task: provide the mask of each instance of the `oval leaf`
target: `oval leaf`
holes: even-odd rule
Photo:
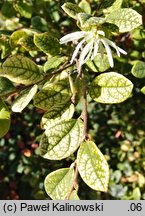
[[[20,112],[27,106],[34,96],[36,94],[38,87],[39,86],[35,85],[29,90],[26,90],[22,92],[21,93],[18,97],[14,102],[12,106],[12,111],[15,112]]]
[[[44,72],[51,71],[53,70],[51,69],[57,69],[55,68],[59,69],[57,68],[62,64],[63,64],[67,61],[67,57],[65,56],[55,56],[48,59],[48,60],[44,65]]]
[[[97,54],[95,58],[91,61],[92,60],[88,60],[86,63],[90,70],[94,72],[103,72],[110,68],[110,66],[107,55],[104,54],[104,56],[102,59],[101,54]]]
[[[9,112],[7,107],[5,103],[1,101],[0,102],[0,138],[4,136],[8,131],[10,126],[10,112]]]
[[[108,188],[109,176],[109,168],[106,160],[103,155],[97,147],[95,143],[91,141],[87,141],[83,143],[78,151],[77,158],[77,163],[79,172],[82,178],[86,184],[90,187],[95,190],[106,192]]]
[[[47,130],[46,130],[42,136],[39,149],[40,151],[40,155],[47,159],[54,160],[60,160],[64,158],[66,158],[76,151],[76,150],[79,146],[82,139],[83,131],[83,122],[80,120],[71,119],[69,120],[61,120],[63,121],[57,123],[53,126]]]
[[[73,104],[71,104],[67,109],[67,104],[62,110],[62,107],[58,107],[51,109],[50,109],[43,115],[41,123],[41,127],[44,129],[47,129],[51,127],[55,124],[61,121],[62,120],[64,120],[72,118],[73,114],[74,114],[75,108]]]
[[[81,12],[82,12],[81,8],[79,7],[75,4],[68,2],[62,5],[62,9],[71,17],[75,19],[77,19],[77,14]]]
[[[66,79],[55,83],[46,83],[41,91],[37,93],[34,99],[34,104],[35,106],[44,110],[50,110],[54,109],[55,110],[59,108],[60,109],[64,109],[66,106],[66,108],[70,105],[71,101],[71,95],[68,90],[70,89],[67,89],[68,85],[68,81]]]
[[[141,25],[142,25],[142,16],[134,10],[130,8],[121,8],[123,9],[119,9],[112,12],[106,17],[106,21],[114,24],[118,26],[119,27],[119,31],[123,33],[123,32],[127,32],[132,30],[136,28]]]
[[[43,33],[34,35],[34,42],[37,47],[45,53],[47,54],[54,55],[59,54],[60,50],[60,45],[58,39],[54,37],[47,32]]]
[[[135,77],[140,78],[145,78],[145,63],[141,61],[136,61],[133,67],[132,66],[132,71],[131,72]]]
[[[11,82],[11,81],[4,77],[0,77],[0,96],[3,96],[8,94],[15,90],[15,87],[14,86]]]
[[[69,192],[72,184],[74,173],[74,172],[73,168],[64,168],[57,170],[47,175],[44,182],[44,186],[47,193],[52,199],[57,200],[64,200]]]
[[[132,91],[133,87],[133,86],[132,82],[122,75],[115,72],[107,72],[109,73],[105,73],[98,76],[94,79],[90,87],[90,89],[89,93],[92,98],[93,99],[98,102],[103,103],[111,103],[109,104],[116,103],[120,103],[127,99],[130,95]]]
[[[2,68],[0,74],[0,75],[5,77],[16,83],[21,84],[28,85],[33,84],[42,78],[38,67],[33,61],[26,57],[20,56],[13,56],[8,58],[7,58],[5,62],[3,63]]]

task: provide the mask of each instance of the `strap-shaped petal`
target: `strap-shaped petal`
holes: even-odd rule
[[[93,42],[94,41],[91,41],[87,44],[86,45],[83,49],[80,55],[79,61],[79,65],[80,67],[85,63],[84,60],[90,50],[91,48],[92,50]]]
[[[114,67],[114,64],[111,50],[107,42],[103,39],[101,39],[101,41],[105,47],[107,54],[110,66],[110,67]]]
[[[85,39],[84,39],[80,42],[79,42],[74,51],[70,62],[72,64],[74,60],[78,54],[79,51],[85,41]]]
[[[81,39],[81,38],[86,36],[87,32],[82,31],[79,31],[75,32],[68,34],[64,36],[60,39],[60,43],[63,44],[68,42],[77,40]]]

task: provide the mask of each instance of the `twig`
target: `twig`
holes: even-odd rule
[[[45,80],[52,78],[53,76],[58,74],[62,72],[64,70],[70,67],[70,64],[68,64],[63,68],[59,69],[50,74],[48,74],[44,75],[42,79],[37,81],[37,82],[34,83],[30,85],[24,86],[18,86],[15,88],[17,89],[9,93],[2,95],[0,98],[7,97],[11,95],[12,94],[19,93],[21,91],[29,88],[36,84],[38,84],[44,81]]]
[[[65,198],[65,200],[69,200],[72,193],[76,188],[77,184],[78,174],[79,173],[78,170],[77,164],[75,161],[75,171],[74,176],[70,190]]]

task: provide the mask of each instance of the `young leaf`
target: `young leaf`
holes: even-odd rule
[[[73,168],[63,168],[58,170],[57,170],[47,175],[44,182],[44,186],[47,193],[53,200],[64,200],[69,192],[72,184],[74,173],[74,172]]]
[[[66,4],[65,2],[62,6],[62,9],[71,17],[75,19],[77,19],[77,14],[81,12],[82,12],[81,8],[79,7],[75,4],[68,2]]]
[[[64,64],[67,60],[68,58],[65,56],[58,56],[60,55],[52,57],[51,57],[48,59],[44,65],[44,72],[51,71],[53,70],[51,69],[56,69],[57,68],[62,64]]]
[[[80,120],[71,119],[69,120],[61,120],[63,121],[57,123],[50,128],[47,129],[43,134],[41,140],[39,149],[40,151],[40,155],[45,158],[47,159],[54,160],[60,160],[66,158],[76,151],[76,150],[79,146],[82,139],[83,129],[83,122]]]
[[[110,104],[114,103],[118,103],[122,102],[128,98],[132,92],[133,86],[132,82],[122,75],[115,72],[107,72],[109,73],[104,73],[96,77],[91,84],[89,93],[92,98],[93,99],[98,102],[103,103],[110,103]]]
[[[104,56],[102,59],[101,54],[97,54],[96,56],[92,61],[90,60],[87,61],[86,64],[89,68],[91,71],[96,72],[103,72],[110,68],[110,66],[107,55],[104,54]]]
[[[23,109],[27,106],[34,96],[36,94],[38,87],[39,86],[35,85],[29,90],[25,90],[22,92],[21,93],[18,97],[14,102],[12,106],[12,111],[15,112],[22,112]]]
[[[0,72],[0,75],[5,77],[16,83],[20,84],[29,85],[33,84],[38,81],[38,80],[42,78],[38,67],[33,61],[26,57],[21,56],[17,55],[18,56],[14,56],[7,58],[5,62],[3,63],[2,68]]]
[[[11,81],[4,77],[0,77],[0,96],[3,96],[8,94],[15,90],[15,88]]]
[[[82,10],[84,12],[88,14],[91,14],[91,8],[89,2],[85,0],[81,0],[81,3],[80,1],[79,6]]]
[[[27,33],[23,30],[18,30],[16,31],[15,31],[11,34],[9,42],[11,47],[13,48],[17,46],[18,46],[18,41],[22,38],[27,36]]]
[[[132,71],[131,72],[135,77],[140,78],[145,78],[145,62],[141,61],[136,61],[133,67],[132,66]]]
[[[74,105],[72,103],[68,108],[68,106],[66,103],[63,109],[61,108],[63,107],[56,107],[55,109],[53,108],[54,109],[49,109],[43,116],[41,122],[41,126],[43,129],[47,129],[51,127],[57,123],[63,120],[70,119],[71,119],[74,113],[75,109]]]
[[[105,19],[101,17],[94,17],[88,14],[84,13],[79,13],[78,16],[78,21],[80,22],[80,26],[83,28],[81,29],[88,30],[93,26],[96,26],[104,23],[105,21]]]
[[[58,55],[60,51],[60,45],[58,39],[54,37],[47,32],[39,34],[35,34],[34,37],[34,42],[37,47],[45,53],[47,54],[54,55]]]
[[[109,174],[109,168],[106,160],[101,152],[97,147],[95,143],[91,141],[87,141],[83,143],[82,143],[78,151],[77,158],[77,163],[79,172],[82,178],[86,184],[90,187],[95,190],[106,192],[108,188]]]
[[[0,138],[4,136],[8,131],[10,126],[10,112],[9,112],[7,107],[5,103],[1,101],[0,102]]]
[[[142,17],[139,13],[134,10],[130,8],[121,8],[123,9],[119,9],[112,12],[106,17],[106,21],[114,24],[118,26],[121,33],[130,31],[136,28],[142,24]]]

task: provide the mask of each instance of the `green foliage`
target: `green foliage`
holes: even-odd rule
[[[20,175],[22,182],[34,189],[30,198],[40,199],[48,196],[52,199],[96,199],[101,198],[101,192],[105,192],[106,197],[121,199],[144,199],[145,180],[144,175],[145,168],[143,152],[144,132],[139,123],[134,121],[133,117],[137,120],[134,113],[137,112],[141,117],[140,109],[144,110],[143,106],[135,112],[135,107],[141,107],[141,98],[145,92],[143,81],[135,78],[144,78],[144,63],[145,55],[143,46],[144,42],[144,23],[142,23],[141,9],[142,5],[129,1],[116,0],[99,2],[94,0],[88,1],[84,0],[68,2],[64,1],[18,1],[0,2],[1,13],[0,44],[1,59],[0,78],[0,137],[6,136],[0,141],[0,150],[6,149],[7,155],[0,152],[0,158],[7,158],[9,164],[13,163],[12,170],[4,180],[5,184],[16,175]],[[20,130],[13,121],[13,117],[17,112],[19,124],[25,126],[26,134],[24,134],[27,143],[31,143],[27,149],[21,141]],[[12,126],[15,130],[8,132],[10,125],[10,107],[12,111]],[[119,55],[127,53],[119,47],[124,47],[128,54],[125,58]],[[64,45],[58,41],[64,35]],[[5,140],[10,144],[10,148],[6,147]],[[15,139],[21,151],[15,146]],[[7,169],[6,163],[0,169]],[[110,49],[115,49],[117,56]],[[32,147],[33,143],[36,147],[35,151]],[[33,106],[34,111],[33,116],[31,112]],[[132,128],[135,123],[138,127]],[[66,43],[73,41],[72,45]],[[27,111],[20,115],[24,109]],[[74,32],[70,37],[69,32]],[[39,190],[34,190],[35,185]],[[45,188],[47,195],[43,193]],[[114,67],[112,71],[109,66]],[[29,109],[30,114],[26,114]],[[24,117],[24,121],[19,120]],[[14,138],[9,134],[14,134]]]
[[[4,102],[0,101],[0,137],[2,137],[8,132],[10,125],[10,113],[8,109],[8,108]]]
[[[85,183],[95,190],[106,192],[108,188],[109,170],[108,164],[103,155],[97,147],[95,143],[91,141],[87,141],[83,143],[82,144],[78,152],[77,158],[78,168],[80,174]]]

